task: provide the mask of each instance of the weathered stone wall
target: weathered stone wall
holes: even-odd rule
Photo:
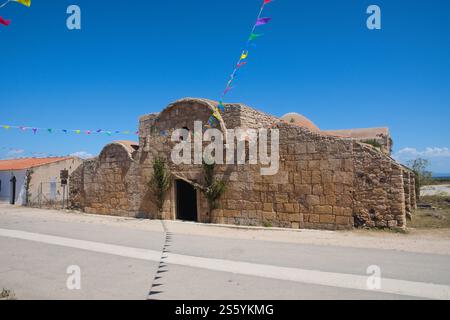
[[[139,145],[141,148],[146,146],[145,145],[146,141],[146,137],[150,135],[151,133],[152,128],[154,128],[154,124],[158,116],[158,114],[149,114],[143,116],[139,118]]]
[[[370,146],[355,142],[354,147],[354,164],[355,170],[353,199],[354,197],[354,208],[355,224],[359,226],[376,227],[404,228],[406,223],[405,194],[402,166],[389,157]]]
[[[416,178],[415,173],[411,171],[410,174],[410,186],[411,204],[411,208],[412,210],[416,210],[417,208],[417,200],[415,184],[416,180],[415,180]]]
[[[97,160],[88,161],[71,176],[71,183],[73,186],[71,190],[72,202],[72,206],[76,208],[82,208],[85,212],[99,214],[121,215],[122,216],[134,215],[135,209],[133,203],[130,199],[135,191],[127,178],[130,174],[130,169],[134,161],[130,152],[127,148],[119,143],[112,143],[105,147]]]
[[[68,170],[69,174],[71,174],[83,163],[82,159],[75,157],[39,166],[31,169],[31,178],[28,193],[28,201],[27,205],[31,207],[57,208],[61,208],[63,204],[63,196],[65,202],[69,197],[69,190],[70,184],[64,191],[64,187],[61,184],[60,174],[61,170]],[[52,185],[53,183],[54,193],[52,191]]]
[[[261,176],[261,165],[216,165],[216,176],[226,182],[226,191],[218,202],[218,208],[210,212],[204,195],[198,190],[198,221],[230,224],[275,226],[293,228],[348,229],[354,226],[381,227],[405,227],[406,208],[415,206],[415,198],[411,189],[405,186],[413,184],[411,177],[405,174],[403,168],[388,156],[371,147],[352,140],[333,137],[311,132],[307,129],[283,122],[271,116],[241,105],[227,105],[220,129],[233,128],[251,128],[272,127],[280,130],[280,171],[274,176]],[[173,129],[183,128],[194,129],[194,121],[201,121],[205,125],[211,114],[211,100],[184,99],[171,105],[159,114],[146,115],[140,118],[139,150],[134,152],[119,143],[107,145],[97,160],[89,161],[72,175],[71,179],[76,186],[71,193],[73,205],[91,213],[126,215],[163,219],[176,219],[176,198],[175,181],[180,178],[198,187],[204,185],[202,165],[176,165],[169,159],[175,143],[170,140]],[[172,186],[167,194],[162,213],[158,212],[152,192],[148,184],[152,176],[152,167],[156,157],[165,159],[172,178]]]
[[[238,104],[231,104],[226,106],[223,114],[223,118],[228,129],[229,128],[239,128],[252,129],[267,128],[277,123],[281,120],[273,116],[269,115],[244,105]]]
[[[404,169],[403,172],[403,181],[405,197],[405,211],[406,217],[412,218],[411,217],[412,213],[411,200],[411,191],[410,186],[411,188],[410,179],[410,174],[409,170]]]

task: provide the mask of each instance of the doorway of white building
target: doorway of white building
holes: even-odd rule
[[[16,184],[17,180],[15,176],[11,176],[13,177],[10,180],[10,204],[13,205],[15,204],[16,194]]]

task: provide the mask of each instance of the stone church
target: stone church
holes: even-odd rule
[[[200,187],[204,184],[205,179],[202,165],[177,165],[170,161],[170,154],[175,142],[170,141],[173,130],[181,128],[192,129],[195,121],[202,121],[205,125],[218,103],[207,99],[185,98],[172,103],[159,113],[142,116],[139,121],[139,142],[117,141],[105,146],[98,157],[84,162],[70,177],[70,198],[72,207],[90,213],[173,220],[178,219],[208,223],[336,230],[358,227],[373,227],[406,228],[406,218],[416,206],[414,173],[390,157],[391,141],[388,128],[381,128],[323,131],[306,118],[298,114],[292,113],[279,118],[261,112],[242,104],[225,104],[223,119],[216,127],[221,130],[240,128],[246,129],[275,128],[279,130],[279,170],[277,174],[265,176],[260,174],[261,164],[215,165],[215,176],[225,183],[225,192],[220,196],[214,209],[210,209],[206,198]],[[155,197],[149,185],[153,172],[153,164],[156,157],[165,159],[171,182],[162,210],[158,210]]]

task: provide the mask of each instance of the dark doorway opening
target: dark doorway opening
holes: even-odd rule
[[[197,221],[197,192],[194,187],[190,184],[182,180],[176,180],[176,218],[180,220],[191,221]]]
[[[15,204],[16,192],[16,178],[14,175],[10,180],[10,204],[13,205]]]

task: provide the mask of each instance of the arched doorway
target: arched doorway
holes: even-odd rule
[[[182,180],[176,180],[176,219],[188,221],[197,221],[197,192],[195,188],[190,184]]]
[[[16,183],[17,181],[15,176],[11,176],[13,177],[10,180],[10,204],[13,205],[15,204],[16,192]]]

